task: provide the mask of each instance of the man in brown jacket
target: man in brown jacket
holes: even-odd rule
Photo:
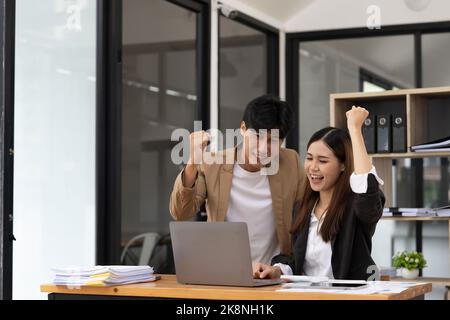
[[[299,200],[304,174],[297,151],[282,148],[281,144],[293,125],[293,113],[288,104],[273,96],[265,95],[255,99],[247,105],[240,127],[243,142],[234,148],[224,150],[214,154],[207,154],[204,150],[210,137],[205,131],[194,132],[190,136],[190,154],[188,163],[176,179],[170,200],[170,212],[175,220],[186,220],[192,218],[205,203],[208,221],[242,221],[247,223],[251,249],[252,261],[270,263],[271,258],[280,253],[291,254],[291,245],[289,231],[294,203]],[[221,160],[214,163],[202,161],[206,156]]]

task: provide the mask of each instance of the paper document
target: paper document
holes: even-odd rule
[[[125,284],[153,281],[158,280],[153,273],[153,268],[149,266],[96,266],[94,267],[76,267],[58,268],[52,269],[55,275],[53,283],[57,285],[78,286],[101,286]]]
[[[277,290],[281,292],[320,292],[327,293],[350,294],[391,294],[400,293],[408,289],[409,287],[417,285],[421,283],[415,282],[404,282],[382,281],[368,281],[366,287],[360,288],[356,288],[349,290],[343,290],[338,288],[334,289],[325,289],[309,287],[296,287],[294,283],[289,283],[283,284],[282,288]],[[349,281],[344,280],[345,283]]]
[[[329,280],[329,278],[324,276],[310,276],[290,275],[283,275],[282,274],[281,279],[290,282],[308,282],[317,283],[327,281]]]

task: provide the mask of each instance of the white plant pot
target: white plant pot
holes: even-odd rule
[[[408,279],[416,279],[419,275],[419,269],[415,269],[409,270],[405,268],[402,268],[401,270],[401,274],[403,278]]]

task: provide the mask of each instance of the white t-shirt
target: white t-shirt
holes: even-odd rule
[[[234,167],[228,209],[226,217],[226,221],[235,222],[246,222],[248,228],[251,252],[252,261],[266,264],[270,264],[272,258],[280,253],[276,231],[276,227],[274,214],[272,206],[272,200],[269,182],[267,175],[262,175],[261,172],[249,172],[242,168],[239,164],[235,164]]]

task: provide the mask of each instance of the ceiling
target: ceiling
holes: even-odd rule
[[[239,2],[251,7],[256,8],[260,11],[266,14],[271,16],[277,20],[281,22],[285,22],[295,15],[301,10],[305,8],[315,0],[277,0],[279,1],[271,0],[239,0]]]

